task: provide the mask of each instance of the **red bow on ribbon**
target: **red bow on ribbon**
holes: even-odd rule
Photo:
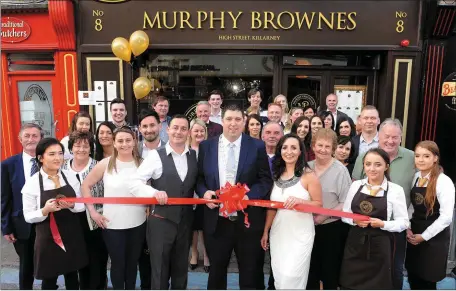
[[[242,185],[239,183],[233,186],[227,182],[221,189],[216,191],[216,195],[222,203],[222,205],[218,211],[225,217],[229,217],[227,215],[237,211],[241,211],[244,215],[244,223],[247,228],[251,225],[248,220],[248,214],[243,211],[248,205],[241,203],[246,195],[250,190],[246,184]]]

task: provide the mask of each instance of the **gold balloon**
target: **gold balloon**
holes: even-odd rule
[[[140,77],[136,79],[133,85],[133,89],[136,99],[140,99],[143,98],[148,95],[152,88],[152,85],[149,79],[145,77]]]
[[[129,42],[133,55],[138,56],[144,52],[145,51],[146,51],[149,45],[149,38],[147,34],[143,31],[142,30],[138,30],[133,33],[130,37]]]
[[[111,47],[114,54],[114,55],[123,60],[127,62],[130,62],[131,58],[131,50],[130,45],[127,39],[120,37],[118,37],[113,40]]]

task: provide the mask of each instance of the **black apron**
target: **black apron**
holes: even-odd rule
[[[88,259],[80,220],[76,214],[67,209],[63,209],[54,213],[55,220],[63,242],[66,252],[61,249],[54,241],[51,233],[49,216],[43,221],[36,224],[36,234],[34,260],[34,266],[35,278],[40,279],[48,279],[79,270],[88,264]],[[40,172],[39,176],[40,192],[40,208],[44,207],[47,200],[55,198],[59,194],[69,197],[76,197],[74,189],[69,184],[64,174],[61,173],[66,185],[60,188],[51,190],[44,191],[43,184],[43,178]]]
[[[405,265],[408,272],[413,274],[424,280],[431,282],[437,282],[446,278],[446,271],[450,240],[450,228],[447,227],[428,241],[424,241],[415,246],[408,242]],[[414,212],[411,219],[411,229],[414,234],[422,234],[439,216],[440,203],[436,200],[433,208],[433,212],[427,216],[427,208],[424,203],[424,199],[427,187],[417,187],[418,178],[410,192],[411,202],[414,208]]]
[[[394,235],[387,231],[382,230],[378,228],[373,228],[370,226],[363,228],[356,226],[352,226],[349,232],[345,247],[340,276],[340,283],[343,288],[350,289],[364,289],[368,290],[377,289],[393,289],[394,243]],[[353,213],[365,215],[387,221],[387,197],[388,187],[382,198],[368,195],[361,193],[362,185],[359,188],[352,201],[351,208]]]

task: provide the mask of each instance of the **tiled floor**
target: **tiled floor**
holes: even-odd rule
[[[18,289],[18,272],[17,268],[9,267],[2,267],[0,274],[1,285],[0,289],[8,290]],[[188,289],[194,290],[201,289],[206,289],[207,280],[208,274],[200,272],[189,272],[189,276]],[[438,289],[443,290],[456,290],[456,279],[449,277],[438,283]],[[239,289],[238,282],[238,273],[228,273],[228,289]],[[60,289],[64,289],[64,284],[63,277],[59,276],[58,282]],[[409,287],[406,277],[404,280],[404,289],[409,289]],[[40,281],[37,281],[33,289],[40,289]],[[265,284],[267,287],[268,274],[265,277]],[[139,289],[139,276],[137,282],[137,289]],[[110,282],[109,284],[109,288],[112,289]]]

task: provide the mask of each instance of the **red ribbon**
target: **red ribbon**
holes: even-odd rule
[[[54,214],[52,211],[50,214],[50,225],[51,233],[53,237],[54,242],[64,251],[66,252],[66,250],[64,246],[63,241],[60,234],[55,220]]]

